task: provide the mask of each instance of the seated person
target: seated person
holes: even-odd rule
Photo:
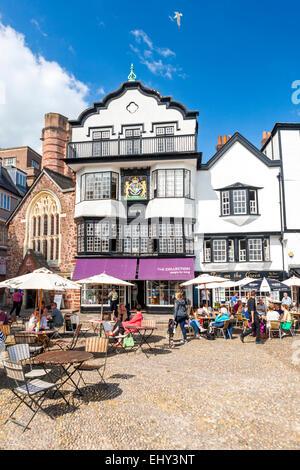
[[[282,329],[285,330],[290,330],[290,329],[292,325],[292,317],[290,313],[290,307],[286,304],[282,304],[282,307],[283,313],[280,318],[281,326]],[[286,336],[288,334],[284,332],[282,335],[282,336]]]
[[[118,307],[118,314],[117,321],[127,321],[127,315],[128,317],[127,311],[125,305],[121,303]]]
[[[203,328],[198,319],[194,319],[190,321],[190,325],[191,325],[195,332],[196,338],[200,339],[200,333],[203,333],[207,331],[205,328]]]
[[[280,318],[279,312],[278,311],[274,309],[274,305],[271,301],[269,304],[269,309],[266,316],[267,322],[267,327],[270,328],[270,321],[278,321]]]
[[[40,316],[40,330],[49,329],[48,324],[47,318],[47,314],[46,312],[41,315]]]
[[[234,305],[232,308],[232,312],[234,315],[238,313],[241,313],[242,307],[242,301],[240,300],[238,300]]]
[[[8,320],[8,316],[7,316],[6,312],[2,311],[0,313],[0,325],[7,325],[9,324]]]
[[[266,314],[267,310],[266,306],[263,300],[261,299],[260,299],[258,304],[257,307],[257,313],[262,314],[264,316]]]
[[[111,333],[108,333],[109,336],[115,336],[120,332],[120,334],[123,329],[126,335],[130,331],[135,331],[133,330],[128,330],[127,327],[134,326],[141,326],[141,321],[142,323],[143,316],[141,312],[141,306],[137,305],[135,314],[131,320],[125,322],[117,321]],[[122,330],[121,329],[122,326]]]
[[[51,305],[51,314],[47,317],[52,327],[52,325],[57,328],[61,327],[63,324],[63,316],[61,312],[57,307],[57,305],[54,301]]]
[[[280,317],[283,313],[283,311],[281,307],[281,303],[279,302],[273,302],[274,310],[276,310],[279,314]],[[270,309],[270,306],[269,307]]]
[[[31,315],[28,324],[28,331],[34,331],[38,323],[38,320],[39,314],[38,310],[35,310]]]
[[[213,328],[216,327],[220,328],[224,327],[225,321],[230,319],[227,309],[224,305],[220,309],[220,314],[216,317],[215,321],[210,323],[209,330],[210,334],[211,333],[213,332]],[[232,336],[232,323],[230,323],[228,329],[230,333],[231,338]],[[226,330],[226,338],[228,338],[228,333]]]
[[[46,305],[44,301],[42,301],[41,306],[41,314],[45,314],[47,315],[48,313],[48,309],[47,311]]]
[[[242,308],[241,313],[243,317],[248,319],[249,321],[250,317],[247,306],[244,302],[242,305]]]
[[[126,304],[125,309],[126,307],[127,317],[125,321],[129,321],[131,319],[131,315],[130,308],[129,304]]]

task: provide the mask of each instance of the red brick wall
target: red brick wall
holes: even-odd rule
[[[26,224],[25,220],[28,207],[34,198],[43,190],[49,190],[55,194],[59,199],[61,204],[61,213],[66,215],[60,218],[60,232],[61,236],[60,259],[60,264],[55,268],[49,268],[59,274],[72,275],[75,266],[76,244],[76,225],[74,221],[75,191],[64,193],[56,186],[48,176],[44,174],[25,200],[11,221],[8,228],[7,279],[16,276],[23,261]],[[80,304],[79,291],[71,291],[64,294],[66,308],[79,308]]]

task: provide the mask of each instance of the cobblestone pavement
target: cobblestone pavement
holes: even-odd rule
[[[275,338],[262,345],[256,345],[253,338],[247,337],[243,345],[236,334],[232,341],[221,338],[211,341],[194,339],[183,345],[178,343],[170,350],[163,330],[154,338],[153,345],[156,349],[156,354],[149,354],[148,359],[142,351],[117,354],[109,357],[106,375],[107,387],[103,385],[84,387],[84,398],[76,398],[69,392],[65,395],[74,403],[72,408],[67,407],[61,399],[47,399],[46,403],[55,417],[54,421],[40,412],[36,417],[29,430],[22,434],[22,428],[11,423],[1,426],[14,404],[6,404],[11,396],[3,370],[0,367],[0,449],[185,449],[300,449],[299,389],[300,355],[295,355],[300,348],[300,339],[286,337],[281,341]],[[17,413],[17,419],[28,419],[30,411],[23,407]],[[86,375],[89,382],[97,381],[96,373],[90,373]]]

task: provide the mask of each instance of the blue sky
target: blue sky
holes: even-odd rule
[[[103,95],[119,87],[126,78],[132,61],[138,78],[148,86],[158,89],[163,95],[171,95],[190,109],[199,111],[199,151],[203,151],[205,161],[214,154],[218,135],[231,135],[237,130],[259,147],[263,130],[271,130],[276,121],[300,122],[300,106],[292,103],[292,83],[300,77],[300,65],[299,29],[300,1],[288,0],[282,3],[265,0],[259,2],[239,1],[152,1],[148,3],[133,0],[126,2],[116,0],[112,3],[100,0],[72,1],[3,0],[0,4],[1,23],[24,35],[26,45],[34,55],[40,55],[47,61],[56,63],[88,88],[81,95],[82,100],[88,104],[101,99]],[[174,17],[174,11],[183,12],[181,28],[168,17]],[[65,104],[67,115],[74,110]],[[63,111],[54,108],[42,111]],[[26,120],[26,108],[22,111]],[[43,105],[51,106],[51,102]]]

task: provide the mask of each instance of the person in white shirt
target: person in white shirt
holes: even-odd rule
[[[288,305],[290,308],[292,305],[292,299],[288,296],[287,292],[284,292],[284,295],[282,299],[282,305]]]
[[[270,321],[279,321],[280,317],[279,312],[275,310],[274,309],[274,304],[270,303],[269,304],[269,310],[268,310],[266,318],[267,318],[267,328],[270,328]]]

